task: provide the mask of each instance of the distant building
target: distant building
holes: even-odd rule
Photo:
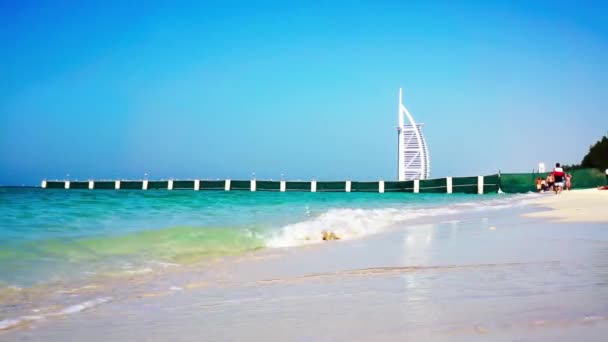
[[[422,133],[422,124],[417,124],[407,109],[403,104],[402,97],[402,90],[400,87],[399,92],[398,129],[398,179],[401,181],[405,180],[426,179],[430,178],[430,163],[427,145]]]
[[[542,162],[538,164],[538,171],[539,173],[543,173],[546,172],[546,168],[544,162],[543,164]]]

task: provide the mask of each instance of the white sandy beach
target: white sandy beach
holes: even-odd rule
[[[546,193],[544,197],[531,201],[533,203],[549,209],[526,214],[529,217],[547,218],[554,221],[567,222],[601,222],[608,223],[608,190],[586,189],[584,190],[563,191],[559,196],[552,193]]]
[[[114,289],[108,295],[108,302],[77,313],[38,321],[0,333],[0,341],[59,341],[76,340],[99,341],[234,341],[253,340],[276,341],[466,341],[477,340],[508,341],[603,341],[608,329],[608,286],[606,271],[608,265],[608,211],[604,210],[608,194],[592,189],[533,199],[531,205],[521,201],[508,208],[467,212],[419,220],[363,239],[330,242],[298,248],[270,249],[197,267],[179,270],[145,283],[135,282],[130,290]]]

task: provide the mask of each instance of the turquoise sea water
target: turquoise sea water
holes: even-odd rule
[[[25,287],[48,282],[62,282],[91,275],[137,272],[161,265],[191,263],[215,256],[232,255],[263,248],[287,247],[320,242],[323,230],[335,231],[343,239],[356,238],[375,233],[396,223],[419,217],[445,213],[497,200],[497,196],[385,193],[302,193],[251,192],[138,191],[47,190],[32,188],[0,188],[0,287]]]

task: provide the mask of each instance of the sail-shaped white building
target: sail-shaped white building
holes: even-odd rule
[[[403,104],[402,97],[402,88],[399,89],[398,132],[398,180],[402,181],[406,180],[427,179],[430,177],[430,162],[428,150],[422,131],[422,124],[417,124],[407,109]]]

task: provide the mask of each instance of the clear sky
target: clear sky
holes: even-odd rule
[[[343,1],[337,2],[293,1],[194,2],[168,1],[5,1],[0,1],[0,184],[38,184],[42,178],[140,178],[147,172],[150,178],[249,178],[254,171],[257,178],[320,179],[396,179],[398,87],[404,87],[404,102],[417,121],[425,123],[424,130],[431,156],[431,177],[487,174],[501,171],[530,172],[539,161],[577,163],[593,143],[608,131],[608,2],[566,1],[445,1]]]

